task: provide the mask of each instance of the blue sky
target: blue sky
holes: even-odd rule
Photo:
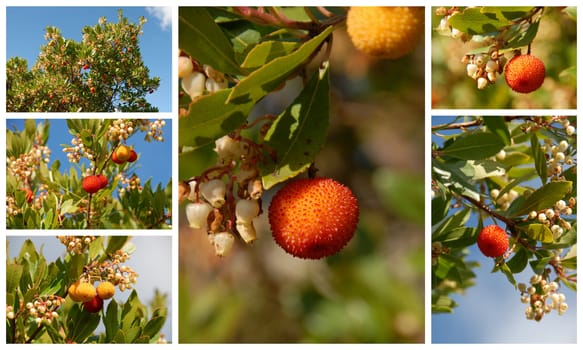
[[[560,317],[554,310],[551,314],[545,315],[541,322],[526,320],[524,312],[526,307],[520,300],[520,293],[510,284],[502,273],[491,273],[494,264],[492,259],[481,254],[476,245],[472,245],[469,249],[468,261],[476,261],[480,262],[480,267],[473,270],[476,275],[475,281],[476,285],[467,289],[465,295],[453,294],[452,298],[459,304],[452,314],[432,314],[432,343],[575,343],[577,331],[577,294],[562,285],[559,291],[566,295],[566,301],[569,306],[568,312]],[[533,272],[527,267],[523,272],[515,276],[516,281],[528,284]],[[433,125],[440,124],[450,121],[452,117],[432,117]],[[466,226],[477,226],[477,216],[473,215]],[[441,145],[444,140],[433,135],[431,141]],[[491,220],[486,219],[483,226],[495,223]],[[540,186],[540,182],[535,186]]]
[[[172,338],[172,257],[171,236],[162,237],[156,236],[136,236],[130,240],[137,247],[127,264],[139,274],[135,287],[141,302],[147,305],[152,301],[156,289],[167,296],[167,304],[169,311],[168,317],[161,331],[170,342]],[[13,259],[19,252],[24,241],[30,237],[38,250],[42,247],[43,254],[49,263],[54,261],[59,257],[63,257],[65,252],[64,247],[54,236],[35,236],[31,237],[17,236],[8,236],[6,240],[8,246],[7,259]],[[125,301],[129,296],[131,291],[120,292],[116,289],[115,299],[119,302]],[[104,332],[102,323],[96,332]],[[152,259],[155,255],[156,259]]]
[[[146,17],[147,21],[143,28],[143,35],[138,38],[143,59],[146,65],[150,70],[150,76],[160,77],[160,87],[152,94],[146,96],[147,100],[154,106],[158,107],[160,112],[172,112],[172,24],[171,20],[172,12],[172,7],[155,7],[150,8],[142,7],[6,7],[6,59],[18,56],[26,59],[30,67],[37,60],[41,45],[47,44],[44,38],[46,26],[56,26],[61,30],[63,37],[78,41],[82,39],[82,28],[86,26],[93,26],[97,24],[99,17],[105,16],[109,22],[117,22],[117,10],[122,8],[124,16],[134,23],[138,23],[140,16]]]
[[[134,164],[133,170],[130,174],[134,172],[138,175],[143,183],[150,178],[152,179],[152,187],[154,191],[159,183],[164,187],[171,178],[172,172],[172,121],[169,119],[164,119],[167,123],[164,127],[164,142],[149,142],[144,141],[144,133],[140,132],[129,138],[127,144],[133,146],[139,156],[138,160]],[[69,162],[61,144],[71,144],[72,135],[70,134],[66,124],[66,119],[49,119],[50,126],[49,137],[47,146],[51,149],[51,160],[49,167],[57,159],[61,162],[60,172],[69,172],[70,167],[76,167],[78,171],[78,164]],[[6,124],[7,130],[13,130],[15,126],[18,130],[22,130],[24,125],[24,119],[7,119]],[[46,119],[37,119],[37,124],[40,122],[46,122]]]

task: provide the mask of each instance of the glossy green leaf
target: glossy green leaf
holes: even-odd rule
[[[526,250],[518,248],[517,252],[516,252],[512,258],[508,260],[506,264],[507,264],[509,268],[512,273],[518,273],[524,270],[528,264],[528,255]]]
[[[445,155],[466,160],[478,160],[487,158],[492,156],[499,152],[504,147],[504,143],[497,135],[487,132],[479,132],[465,135],[458,138],[444,149],[441,151]]]
[[[482,13],[483,13],[489,16],[495,15],[496,18],[503,19],[510,21],[516,20],[520,18],[524,17],[530,13],[534,8],[531,6],[485,6],[480,9]]]
[[[245,60],[241,66],[252,70],[259,68],[272,61],[273,59],[290,54],[299,46],[298,42],[267,41],[256,45],[247,55]]]
[[[179,48],[187,53],[201,63],[210,65],[217,70],[222,72],[236,75],[244,73],[239,66],[235,59],[235,55],[231,43],[204,7],[179,7]]]
[[[265,162],[260,169],[264,188],[268,189],[275,185],[299,174],[307,169],[314,160],[324,143],[326,138],[329,121],[329,102],[330,98],[329,83],[329,71],[327,65],[316,74],[312,78],[296,99],[277,119],[272,125],[265,137],[265,144],[276,153],[276,161]]]
[[[526,164],[530,162],[531,160],[531,156],[523,152],[513,151],[511,152],[506,152],[506,156],[502,159],[496,160],[505,167],[508,168],[513,166]]]
[[[498,135],[503,142],[507,146],[511,144],[511,139],[509,130],[505,120],[503,116],[488,116],[483,118],[484,123],[490,132],[496,135]]]
[[[262,98],[281,84],[305,62],[333,31],[334,27],[329,27],[318,35],[305,43],[295,51],[288,55],[274,59],[239,82],[232,90],[226,102],[244,103],[255,102]]]
[[[217,158],[217,154],[213,151],[214,143],[209,143],[202,147],[183,152],[180,153],[178,159],[179,175],[179,179],[184,180],[200,175],[204,170],[216,164]]]
[[[451,196],[439,195],[441,196],[437,196],[431,200],[431,214],[432,218],[431,223],[433,225],[442,220],[443,220],[449,211],[449,208],[451,204]]]
[[[527,232],[527,236],[532,239],[538,241],[545,243],[549,243],[553,242],[553,236],[551,231],[547,225],[539,224],[532,224],[528,226]]]
[[[540,178],[542,183],[545,184],[547,180],[547,161],[544,153],[541,148],[541,146],[537,137],[536,134],[533,133],[531,137],[531,151],[534,161],[536,171]]]
[[[437,224],[432,228],[432,241],[439,241],[442,236],[443,235],[452,230],[464,226],[467,221],[469,220],[471,211],[467,208],[456,212]]]
[[[442,163],[434,160],[432,169],[433,173],[432,177],[456,193],[470,197],[476,200],[480,200],[480,194],[476,192],[473,185],[469,182],[469,178],[461,172],[461,170],[453,164],[449,163]]]
[[[144,335],[148,336],[152,338],[160,331],[164,324],[166,320],[166,317],[162,317],[161,316],[157,317],[154,317],[148,321],[143,330]]]
[[[118,307],[117,303],[115,299],[111,299],[107,308],[105,315],[104,321],[106,341],[111,342],[114,338],[116,334],[119,327],[118,312]]]
[[[565,197],[565,195],[571,191],[572,185],[572,181],[553,181],[539,188],[530,195],[516,213],[516,215],[522,215],[534,210],[535,211],[553,207],[557,201]]]
[[[480,8],[472,7],[473,8],[468,8],[461,12],[452,15],[449,19],[449,24],[453,27],[463,32],[473,35],[489,34],[509,24],[509,20],[501,16],[499,17],[490,13],[483,13]]]
[[[511,49],[523,47],[529,45],[535,38],[538,31],[540,21],[537,20],[529,25],[528,29],[526,31],[522,31],[516,36],[511,40],[509,42],[505,49]]]
[[[236,103],[227,103],[226,101],[232,89],[226,89],[202,97],[191,104],[187,115],[179,118],[179,146],[193,146],[195,149],[206,145],[227,134],[244,124],[255,101],[240,104]]]

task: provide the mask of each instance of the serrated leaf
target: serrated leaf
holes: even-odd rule
[[[191,146],[195,149],[202,147],[229,133],[244,124],[253,105],[252,101],[243,104],[233,103],[227,103],[227,99],[232,89],[225,89],[202,97],[191,104],[187,114],[179,119],[179,146]]]
[[[548,208],[553,207],[556,202],[564,197],[568,193],[571,191],[572,185],[572,181],[555,181],[547,184],[538,189],[531,194],[517,211],[514,215],[521,215],[529,213],[531,211],[536,211]]]
[[[258,68],[268,63],[274,59],[289,54],[299,46],[298,42],[267,41],[257,45],[251,50],[250,50],[241,66],[253,70]]]
[[[476,7],[468,8],[461,12],[456,13],[449,18],[449,24],[460,31],[474,35],[488,34],[497,31],[501,28],[510,24],[510,23],[506,17],[493,15],[492,13],[483,13],[480,8]]]
[[[232,90],[226,102],[246,103],[253,101],[257,101],[272,91],[282,83],[303,64],[332,32],[334,28],[330,26],[315,37],[305,43],[291,54],[277,58],[252,73],[238,83]]]
[[[265,162],[260,168],[264,190],[268,189],[276,184],[284,181],[306,170],[313,161],[323,145],[327,134],[329,119],[329,72],[327,64],[311,79],[296,99],[277,119],[272,125],[265,137],[265,143],[276,155],[276,161]]]
[[[538,241],[545,243],[553,243],[553,237],[552,232],[547,225],[539,224],[530,224],[527,229],[527,236],[532,239]]]
[[[235,54],[231,43],[204,7],[179,7],[179,47],[201,63],[210,65],[215,69],[222,72],[236,75],[244,73],[239,66],[235,59]]]
[[[478,160],[487,158],[492,156],[499,152],[504,146],[504,142],[496,135],[489,132],[479,132],[477,133],[468,134],[458,138],[445,148],[441,152],[445,155],[465,160]]]
[[[511,144],[511,140],[509,131],[506,123],[504,117],[500,116],[488,116],[483,118],[484,123],[490,132],[498,136],[507,146]]]

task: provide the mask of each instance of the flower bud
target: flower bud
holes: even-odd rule
[[[242,239],[248,244],[253,242],[256,238],[256,231],[254,227],[253,222],[240,222],[238,221],[236,225],[237,230]]]
[[[191,228],[198,229],[206,229],[207,225],[207,220],[208,216],[212,210],[212,206],[207,203],[189,203],[186,207],[186,216],[188,221]]]
[[[182,80],[182,87],[185,92],[193,99],[203,94],[205,88],[205,84],[206,78],[204,74],[198,71],[194,71]]]
[[[236,208],[235,213],[236,211],[236,219],[237,223],[251,223],[254,218],[258,216],[260,208],[257,200],[240,199],[242,200],[237,201]]]
[[[191,58],[183,56],[180,56],[178,62],[179,78],[184,78],[191,74],[193,71],[194,67]]]
[[[214,179],[209,181],[201,183],[199,187],[200,191],[202,195],[212,206],[216,208],[220,208],[225,202],[225,198],[226,186],[222,180],[218,179]]]
[[[228,254],[232,248],[234,241],[234,237],[231,233],[227,232],[221,232],[214,234],[209,234],[208,237],[210,243],[214,246],[215,250],[215,254],[220,257],[222,257]]]

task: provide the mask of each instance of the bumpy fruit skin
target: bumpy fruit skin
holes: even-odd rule
[[[99,179],[98,176],[93,175],[89,175],[82,180],[82,188],[88,193],[92,194],[98,192],[102,187],[102,180]]]
[[[82,300],[78,297],[77,292],[77,288],[81,282],[77,281],[70,285],[70,286],[68,289],[68,294],[73,301],[77,302],[81,302]]]
[[[77,285],[76,291],[75,289],[75,294],[79,300],[80,301],[84,302],[91,301],[96,295],[96,291],[95,287],[91,284],[87,282],[82,282]]]
[[[506,64],[505,73],[505,78],[508,85],[514,91],[521,93],[529,93],[535,91],[543,84],[545,77],[545,68],[544,64],[541,60],[534,56],[526,54],[528,55],[519,55],[514,57]]]
[[[103,307],[103,300],[98,296],[100,295],[95,295],[92,299],[83,303],[84,309],[89,312],[92,313],[96,313],[100,311]]]
[[[107,282],[102,282],[97,286],[96,290],[97,294],[101,299],[106,300],[112,298],[115,293],[115,286],[110,282],[105,281]]]
[[[127,161],[131,163],[135,162],[137,160],[138,156],[136,152],[132,149],[130,153],[130,156]]]
[[[131,154],[131,149],[128,147],[124,145],[121,145],[115,150],[115,154],[118,160],[124,162],[128,160],[130,158]]]
[[[106,176],[102,174],[98,174],[100,175],[96,175],[98,179],[100,182],[100,189],[102,189],[107,186],[108,182],[108,180]]]
[[[477,239],[478,247],[483,254],[488,257],[499,257],[503,255],[508,249],[509,243],[508,237],[505,231],[500,227],[496,225],[490,225],[483,228],[480,233]]]
[[[124,161],[122,161],[118,159],[115,151],[114,151],[111,156],[111,160],[115,163],[118,164],[122,164],[126,162]]]
[[[273,198],[269,208],[269,220],[273,236],[277,244],[290,254],[296,257],[307,259],[318,259],[335,254],[345,246],[353,236],[358,222],[359,212],[358,201],[349,188],[329,178],[316,178],[314,179],[301,179],[290,182],[279,191]]]
[[[351,7],[348,12],[346,24],[348,33],[355,47],[359,50],[369,55],[383,58],[396,59],[411,53],[420,41],[424,30],[424,7]]]

